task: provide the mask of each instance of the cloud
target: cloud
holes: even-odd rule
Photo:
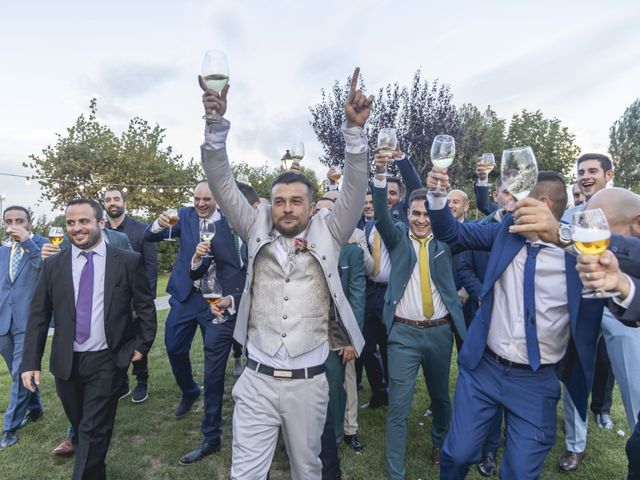
[[[98,87],[106,95],[123,99],[127,99],[147,93],[152,89],[156,88],[178,76],[180,70],[166,65],[145,64],[130,62],[110,65],[105,67],[102,72]]]

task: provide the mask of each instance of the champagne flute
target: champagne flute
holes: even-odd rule
[[[503,151],[502,157],[501,172],[502,183],[506,190],[514,196],[518,201],[528,196],[530,191],[537,183],[538,171],[537,162],[533,151],[530,146],[507,149]]]
[[[167,209],[166,214],[169,218],[169,234],[168,238],[163,239],[166,241],[177,241],[171,236],[172,234],[172,227],[176,225],[179,219],[178,215],[178,211],[175,209]]]
[[[64,239],[64,233],[62,227],[51,226],[48,233],[48,238],[53,245],[56,246],[60,246]]]
[[[495,168],[495,157],[493,153],[483,153],[480,162],[483,167],[484,170],[487,175]]]
[[[393,156],[393,154],[397,148],[398,144],[397,134],[395,128],[380,128],[377,139],[377,154],[387,158],[387,163],[391,163]],[[386,164],[385,166],[385,176],[386,174]]]
[[[304,157],[305,153],[305,149],[304,142],[300,139],[295,139],[292,143],[290,150],[290,154],[294,164],[299,164]]]
[[[214,237],[216,233],[216,229],[215,222],[210,222],[206,220],[201,221],[200,229],[199,233],[201,241],[206,242],[211,242]],[[202,258],[210,258],[213,256],[209,254],[202,256]]]
[[[575,213],[572,219],[573,232],[572,233],[572,239],[577,250],[584,254],[596,255],[600,255],[606,251],[610,243],[611,233],[605,215],[601,209],[590,209]],[[620,292],[616,291],[592,290],[583,289],[582,298],[606,298],[618,296]]]
[[[207,86],[217,92],[220,93],[228,82],[229,78],[229,71],[228,60],[226,56],[223,52],[216,50],[208,50],[205,54],[202,66],[202,76]]]
[[[208,273],[200,279],[200,286],[203,298],[211,305],[216,305],[222,299],[223,293],[222,288],[215,274],[215,269],[210,269]],[[211,323],[218,324],[226,322],[229,318],[229,314],[225,311],[221,318],[214,316]]]
[[[455,157],[455,139],[449,135],[437,135],[434,139],[431,148],[431,160],[434,167],[443,168],[447,168],[452,164]],[[435,196],[442,197],[447,195],[446,191],[440,187],[440,181],[438,181],[436,188],[432,193]]]

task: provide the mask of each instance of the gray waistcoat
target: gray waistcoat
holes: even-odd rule
[[[261,249],[257,255],[254,264],[254,274],[251,289],[252,300],[248,324],[248,338],[261,350],[272,357],[283,343],[290,357],[295,357],[311,350],[328,340],[328,325],[331,301],[330,293],[321,267],[314,257],[308,252],[297,253],[295,266],[289,274],[284,271],[275,253],[276,245],[273,241]]]

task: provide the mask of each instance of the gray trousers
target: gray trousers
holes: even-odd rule
[[[602,320],[602,332],[607,348],[614,375],[618,383],[626,413],[630,431],[634,430],[640,407],[640,359],[640,328],[627,327],[619,321],[605,308]],[[566,439],[566,449],[573,452],[582,452],[586,449],[587,435],[587,421],[582,421],[567,390],[563,384],[563,402]]]
[[[357,412],[358,414],[358,394],[356,380],[355,359],[348,361],[345,367],[345,375],[344,388],[346,392],[346,405],[344,419],[344,435],[354,435],[358,433]]]
[[[235,404],[233,419],[233,435],[231,480],[262,480],[267,477],[277,442],[278,434],[281,426],[290,463],[292,480],[321,480],[322,466],[319,456],[321,449],[321,437],[326,419],[329,390],[326,374],[318,375],[311,379],[290,380],[274,378],[245,368],[233,389],[232,394]]]

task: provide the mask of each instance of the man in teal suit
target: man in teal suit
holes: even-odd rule
[[[386,203],[386,177],[376,174],[373,184],[374,217],[377,229],[390,255],[391,267],[389,286],[385,294],[383,316],[388,336],[389,399],[386,430],[386,461],[388,478],[392,480],[405,478],[404,460],[406,449],[407,423],[419,368],[422,364],[433,412],[432,437],[432,465],[438,467],[441,448],[449,428],[451,409],[449,394],[449,376],[454,330],[462,340],[466,332],[462,309],[453,278],[451,251],[447,245],[432,238],[430,224],[425,205],[427,190],[417,189],[410,196],[407,213],[409,225],[394,222]]]

